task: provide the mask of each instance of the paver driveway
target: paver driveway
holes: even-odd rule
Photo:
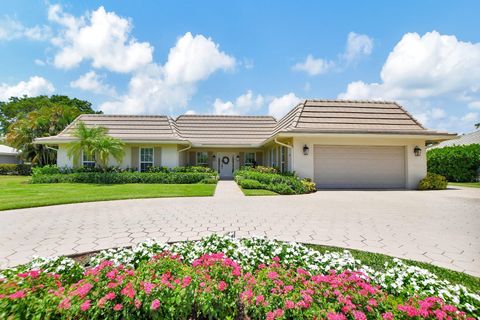
[[[229,197],[228,190],[235,193],[230,182],[221,182],[219,187],[227,189],[216,197],[127,200],[65,205],[0,212],[0,268],[24,262],[33,254],[44,256],[75,253],[133,244],[150,237],[165,241],[175,241],[198,238],[209,233],[236,231],[236,236],[262,235],[283,240],[291,240],[359,249],[430,262],[442,266],[480,276],[480,189],[462,188],[429,192],[407,191],[320,191],[314,194],[299,196],[244,197],[237,193]]]

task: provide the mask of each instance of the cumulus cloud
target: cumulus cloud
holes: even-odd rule
[[[28,27],[24,26],[21,22],[8,16],[4,16],[0,21],[0,41],[9,41],[17,39],[24,38],[31,40],[40,41],[45,41],[51,37],[51,29],[47,26],[41,25],[43,26],[37,25],[32,27]]]
[[[131,35],[132,25],[130,20],[123,18],[112,12],[107,12],[102,6],[90,13],[77,17],[64,12],[60,5],[51,5],[49,8],[48,17],[50,21],[58,24],[63,27],[59,35],[53,38],[52,43],[59,48],[53,60],[54,65],[59,68],[68,69],[78,66],[83,60],[91,60],[92,66],[96,68],[104,68],[111,71],[125,73],[134,71],[152,62],[153,47],[147,42],[139,42]]]
[[[268,113],[273,116],[277,119],[279,119],[285,115],[289,111],[303,99],[298,97],[293,93],[289,93],[280,97],[276,97],[272,99],[268,106]]]
[[[115,96],[116,92],[115,88],[109,85],[104,83],[105,75],[99,75],[94,71],[90,71],[73,81],[69,83],[72,88],[77,88],[86,91],[90,91],[94,93],[107,95],[111,96]]]
[[[349,32],[347,40],[347,44],[345,52],[342,57],[349,63],[355,61],[364,56],[368,56],[372,53],[373,49],[373,39],[365,34],[358,34],[354,32]]]
[[[297,71],[305,72],[310,75],[313,76],[325,73],[333,67],[336,64],[332,61],[325,60],[320,58],[314,58],[310,53],[304,61],[296,64],[292,68],[292,70]]]
[[[213,110],[214,114],[221,115],[232,115],[247,114],[252,111],[260,109],[264,104],[264,99],[262,95],[256,95],[256,97],[250,89],[246,93],[236,98],[235,102],[229,101],[225,102],[218,98],[214,101]]]
[[[31,76],[28,81],[21,81],[15,85],[11,85],[4,83],[0,83],[0,101],[7,101],[11,97],[20,97],[24,95],[31,96],[35,96],[43,94],[51,94],[55,89],[52,83],[42,77],[36,76]]]
[[[146,113],[158,113],[165,112],[174,113],[177,109],[186,107],[191,97],[195,94],[198,82],[206,79],[218,70],[232,70],[235,66],[235,58],[221,51],[218,45],[211,38],[207,38],[202,35],[194,35],[187,33],[179,38],[176,44],[170,51],[167,61],[164,66],[154,63],[148,65],[135,72],[130,80],[128,92],[116,100],[105,102],[100,108],[106,112],[135,114]]]

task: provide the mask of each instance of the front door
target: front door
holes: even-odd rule
[[[218,166],[218,171],[221,178],[232,178],[233,176],[234,164],[235,155],[232,153],[219,153],[218,158],[217,156]]]

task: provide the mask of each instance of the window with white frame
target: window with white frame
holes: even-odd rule
[[[140,171],[143,172],[147,171],[150,166],[151,168],[154,164],[154,152],[153,148],[140,148]]]
[[[245,165],[248,166],[253,166],[256,162],[256,154],[253,152],[249,152],[245,153]]]
[[[288,151],[287,148],[282,146],[280,150],[281,153],[280,157],[281,167],[281,171],[284,172],[288,171],[287,164]]]
[[[95,154],[91,154],[91,155],[85,152],[82,152],[82,166],[85,167],[95,167],[96,164],[95,159]]]
[[[196,155],[196,165],[201,166],[207,166],[208,164],[208,152],[197,152]]]

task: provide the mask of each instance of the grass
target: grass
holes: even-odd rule
[[[278,195],[278,193],[273,192],[273,191],[261,189],[245,189],[241,188],[241,189],[245,196],[267,196]]]
[[[216,185],[210,184],[124,184],[110,185],[66,183],[52,184],[28,184],[29,177],[17,176],[0,176],[0,210],[4,210],[73,203],[87,202],[109,200],[144,198],[175,197],[212,196],[214,193]]]
[[[449,182],[449,185],[455,186],[468,187],[476,188],[480,188],[480,182],[462,182],[464,183],[458,182]]]
[[[401,259],[406,263],[426,269],[435,274],[441,279],[447,280],[455,284],[461,284],[475,292],[480,292],[480,278],[460,272],[451,270],[433,265],[428,263],[421,262],[405,259]],[[382,271],[385,269],[384,264],[387,262],[393,262],[394,257],[382,254],[374,253],[358,250],[327,246],[319,245],[307,245],[310,247],[321,252],[329,251],[332,252],[342,252],[348,249],[355,258],[361,260],[363,264],[367,265],[378,271]]]

